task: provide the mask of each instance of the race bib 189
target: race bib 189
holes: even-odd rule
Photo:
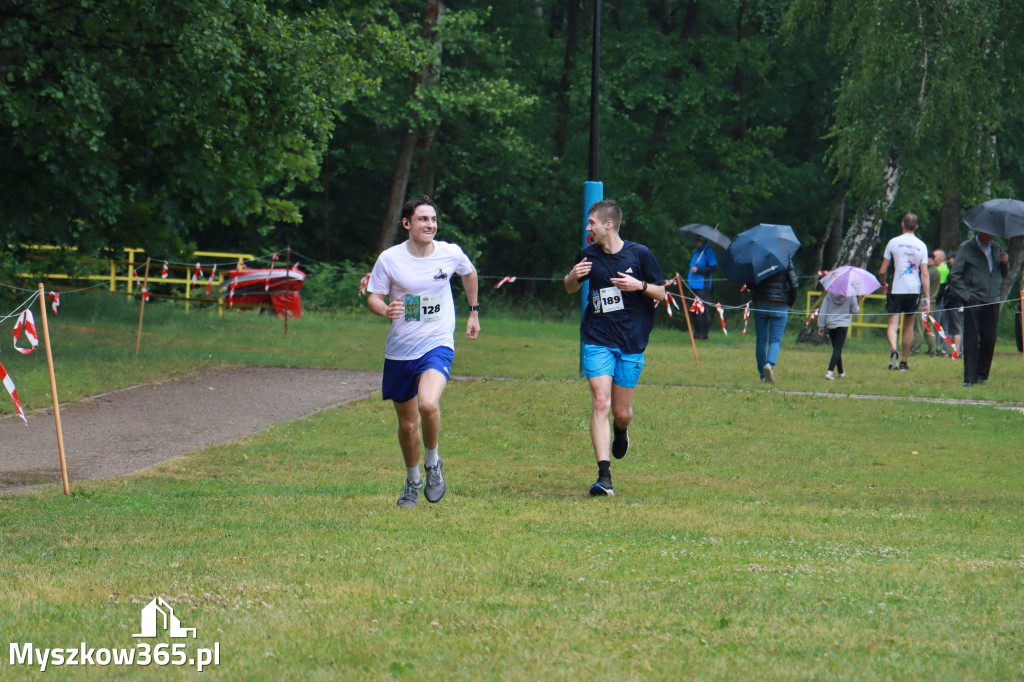
[[[606,313],[622,310],[624,307],[622,292],[616,287],[606,287],[599,290],[600,302],[600,308],[601,312]]]
[[[428,322],[440,319],[442,310],[442,295],[408,295],[404,297],[405,311],[404,319],[407,321],[417,321]]]

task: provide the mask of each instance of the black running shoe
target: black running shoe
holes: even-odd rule
[[[614,492],[610,476],[599,476],[598,480],[590,487],[590,496],[614,496]]]
[[[899,371],[908,371],[909,367],[907,363],[905,362],[900,362],[899,365]]]
[[[614,436],[611,448],[613,456],[617,459],[623,458],[627,453],[630,443],[627,429],[620,429],[613,424],[613,428]]]

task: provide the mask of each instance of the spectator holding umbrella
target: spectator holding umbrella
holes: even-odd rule
[[[795,303],[799,287],[791,257],[801,245],[790,225],[761,224],[738,235],[722,256],[721,263],[726,276],[730,281],[743,282],[752,293],[756,336],[755,357],[762,382],[773,383],[775,378],[775,370],[788,317],[789,307]]]
[[[706,303],[710,300],[712,284],[712,274],[718,265],[717,258],[702,237],[697,236],[695,240],[695,249],[691,259],[687,282],[690,289]],[[701,312],[696,312],[694,318],[694,338],[699,339],[707,339],[710,325],[710,311],[706,305]]]
[[[729,247],[731,240],[716,228],[705,224],[692,223],[680,228],[680,233],[685,237],[694,238],[695,246],[687,274],[687,285],[694,294],[706,303],[710,301],[712,286],[712,274],[718,266],[718,257],[712,249],[723,251]],[[710,311],[706,305],[700,312],[695,311],[691,316],[693,323],[693,339],[707,339],[710,325]]]
[[[963,217],[963,221],[976,233],[974,237],[961,244],[947,281],[949,286],[964,302],[963,327],[964,387],[984,383],[988,378],[994,351],[998,318],[1001,307],[1001,289],[1003,280],[1008,274],[1008,255],[1000,245],[994,241],[994,237],[1010,238],[1024,235],[1024,201],[1003,198],[990,200],[971,208]]]
[[[846,375],[842,361],[842,351],[852,319],[852,315],[860,311],[858,297],[870,294],[881,286],[877,279],[869,272],[861,268],[847,265],[836,268],[820,280],[826,292],[818,318],[819,335],[827,333],[832,346],[832,354],[826,374],[826,379],[834,380],[834,370],[839,371],[839,378],[845,378]]]

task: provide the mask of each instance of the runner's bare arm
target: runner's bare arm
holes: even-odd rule
[[[461,276],[463,286],[467,297],[467,301],[471,308],[479,306],[479,287],[477,271],[474,269],[472,272]],[[467,338],[474,339],[478,337],[480,331],[479,314],[478,310],[471,310],[468,317],[466,334]]]
[[[377,293],[370,293],[368,296],[368,307],[370,311],[377,315],[390,319],[397,319],[404,315],[404,302],[400,299],[392,300],[389,305],[385,300],[385,295]]]
[[[882,264],[879,271],[878,279],[881,284],[881,288],[883,292],[889,287],[886,281],[886,274],[891,260],[887,258],[883,258]]]
[[[623,291],[641,291],[650,298],[659,301],[664,301],[666,297],[666,287],[662,284],[645,283],[639,279],[618,271],[618,277],[609,279],[617,288]]]
[[[581,288],[582,284],[581,280],[590,274],[592,265],[585,256],[580,262],[575,265],[563,279],[563,283],[567,293],[572,294],[578,292]]]

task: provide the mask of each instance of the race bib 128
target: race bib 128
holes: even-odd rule
[[[442,311],[442,295],[408,295],[404,297],[405,312],[404,319],[407,321],[415,321],[428,322],[440,319]]]

